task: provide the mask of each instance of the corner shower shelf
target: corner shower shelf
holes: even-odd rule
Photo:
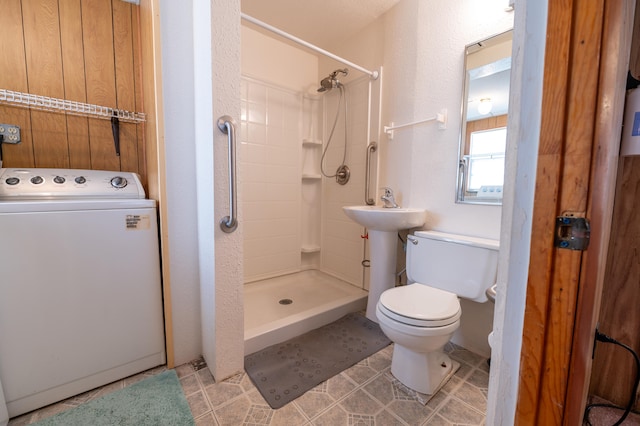
[[[305,180],[317,180],[321,179],[322,176],[319,174],[308,174],[304,173],[306,174],[302,174],[302,179]]]
[[[311,146],[311,147],[315,146],[319,147],[322,146],[323,142],[320,140],[316,140],[304,139],[303,142],[303,146]]]
[[[321,248],[320,246],[314,245],[306,245],[301,247],[301,253],[313,253],[320,252]]]

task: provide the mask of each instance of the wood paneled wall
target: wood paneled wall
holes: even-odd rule
[[[611,230],[599,316],[599,331],[631,347],[636,353],[640,354],[640,273],[640,222],[636,214],[640,209],[640,156],[623,157],[619,160]],[[589,392],[625,408],[632,393],[636,372],[633,357],[628,351],[612,344],[597,342]],[[634,78],[640,78],[640,3],[636,2],[629,66],[629,71]],[[635,401],[633,410],[640,410],[639,395],[634,395]]]
[[[507,117],[509,117],[506,114],[498,116],[493,116],[486,118],[478,120],[467,122],[466,124],[465,147],[464,151],[467,155],[470,151],[470,139],[471,133],[486,130],[504,127],[508,126],[507,125]]]
[[[118,0],[0,0],[0,8],[3,18],[0,27],[0,88],[10,90],[133,111],[143,112],[141,79],[139,15],[137,6]],[[145,148],[142,124],[120,122],[120,156],[116,155],[110,121],[0,105],[0,123],[20,125],[22,142],[18,145],[2,144],[5,167],[38,167],[119,170],[139,173],[146,184]]]
[[[629,70],[632,76],[640,81],[640,8],[636,1],[636,5],[634,17],[634,26],[630,56],[629,65]]]
[[[615,201],[613,220],[599,322],[600,331],[629,346],[640,354],[640,225],[637,214],[640,209],[640,157],[634,156],[621,158]],[[596,348],[591,380],[590,392],[623,407],[627,404],[631,395],[636,373],[633,357],[628,351],[612,344],[598,343]],[[640,403],[636,400],[634,410],[640,409]]]

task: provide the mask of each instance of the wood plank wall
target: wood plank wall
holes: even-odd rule
[[[507,126],[507,114],[498,116],[494,116],[478,120],[472,121],[466,123],[466,127],[465,144],[464,153],[467,154],[470,152],[470,137],[473,132],[486,130],[498,128]]]
[[[632,76],[636,79],[640,80],[640,5],[636,1],[636,5],[634,17],[634,25],[631,48],[629,64],[629,70]]]
[[[0,31],[0,88],[15,91],[94,104],[131,111],[142,112],[142,98],[139,18],[137,6],[118,0],[0,0],[3,17]],[[139,173],[146,187],[145,149],[142,124],[120,122],[120,156],[116,155],[110,121],[0,105],[0,123],[20,125],[22,142],[16,145],[2,144],[4,167],[40,167],[131,171]]]
[[[600,331],[627,345],[640,354],[640,277],[640,222],[636,214],[640,209],[640,157],[621,157],[613,219],[603,294],[599,320]],[[591,379],[590,393],[606,399],[619,406],[626,406],[631,395],[636,373],[633,357],[627,350],[611,344],[597,343]],[[633,410],[640,410],[640,404],[635,395],[636,401]]]
[[[640,354],[640,275],[640,222],[637,217],[637,213],[640,209],[640,156],[620,157],[618,169],[612,224],[599,317],[599,331],[631,347],[636,353]],[[634,360],[629,352],[613,344],[598,343],[595,351],[589,393],[603,398],[617,405],[626,407],[632,392],[636,373]],[[634,78],[640,79],[640,3],[636,2],[634,25],[629,64],[630,72]],[[635,395],[634,411],[640,410],[639,396]]]

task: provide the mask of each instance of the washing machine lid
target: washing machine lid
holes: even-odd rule
[[[384,314],[399,322],[411,325],[426,327],[439,327],[451,324],[459,320],[461,313],[460,304],[458,298],[455,294],[421,284],[417,283],[394,288],[382,293],[379,301],[380,307]]]

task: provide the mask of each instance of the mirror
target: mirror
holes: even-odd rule
[[[511,63],[512,32],[511,30],[466,46],[465,53],[463,98],[457,181],[456,202],[461,203],[488,204],[502,204],[502,192],[504,177],[504,166],[506,142],[506,133]]]

